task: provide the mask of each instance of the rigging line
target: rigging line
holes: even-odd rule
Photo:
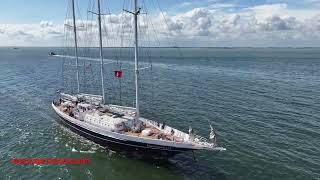
[[[85,37],[86,37],[85,43],[85,47],[89,47],[90,42],[91,38],[89,38],[90,34],[89,32],[90,24],[91,21],[89,21],[89,13],[87,10],[86,22],[85,25],[86,23],[85,28],[85,35],[86,33]],[[85,55],[88,55],[90,52],[90,48],[85,48]],[[91,7],[91,0],[89,0],[88,3],[88,9],[87,9],[88,11],[89,7]]]
[[[107,22],[106,22],[109,15],[104,15],[103,22],[103,29],[104,27],[103,31],[105,32],[104,40],[105,38],[106,45],[110,48],[106,49],[108,50],[108,54],[106,54],[110,57],[112,57],[112,51],[113,51],[111,47],[111,42],[110,38],[107,37],[110,36],[110,32],[109,32],[110,30],[112,34],[112,25],[108,24],[108,28],[107,26]],[[111,78],[114,76],[109,76],[107,77],[111,79],[111,81],[109,81],[109,91],[112,91],[113,90],[115,86],[114,85],[114,80],[113,82]],[[109,69],[113,69],[111,68],[109,67]],[[111,99],[111,97],[108,98]]]
[[[109,56],[112,57],[113,57],[113,55],[114,49],[111,47],[115,46],[112,44],[115,44],[115,38],[111,38],[112,35],[114,35],[113,25],[111,24],[114,24],[110,22],[112,21],[111,19],[111,15],[106,15],[106,16],[103,21],[104,23],[104,28],[106,29],[104,29],[106,33],[105,37],[107,44],[107,45],[110,49],[108,50],[110,51]],[[107,21],[109,22],[106,22]]]
[[[76,9],[78,13],[77,14],[80,20],[84,19],[82,17],[82,16],[79,6],[78,1],[75,2],[76,6]],[[79,22],[84,23],[82,21]]]
[[[127,28],[123,22],[123,39],[125,40],[124,42],[126,43],[125,46],[128,47],[125,52],[125,57],[126,55],[127,59],[132,60],[133,58],[133,47],[132,49],[133,43],[132,41],[133,31],[131,22]],[[123,11],[124,15],[124,20],[125,24],[129,17],[130,23],[133,19],[133,17],[131,16],[129,16],[124,12]],[[132,4],[131,6],[132,0],[128,0],[130,1],[126,1],[126,7],[123,9],[132,9]],[[130,106],[133,105],[134,107],[134,103],[132,104],[133,100],[134,99],[127,99],[127,101]],[[128,81],[133,83],[134,81],[134,76],[129,76]],[[124,39],[124,37],[128,37],[128,39]],[[125,31],[126,29],[126,34],[124,33]],[[130,90],[132,90],[131,87]],[[131,78],[131,82],[130,80]]]
[[[102,33],[103,43],[108,46],[108,37],[107,39],[108,34],[108,30],[106,24],[106,20],[103,9],[102,7],[101,9],[101,13],[100,11],[101,15],[102,32],[103,30],[104,34],[104,36]],[[103,2],[104,2],[106,1],[101,1],[101,6],[103,7]]]
[[[67,90],[71,90],[69,88],[71,87],[67,85],[69,84],[68,82],[64,75],[66,74],[65,69],[64,67],[63,69],[63,76],[62,78],[63,84],[66,88],[67,86]],[[68,34],[67,34],[68,32],[66,26],[64,26],[64,36],[65,34],[64,39],[65,37],[64,46],[67,47],[68,47]],[[67,1],[69,2],[67,7],[66,18],[67,20],[69,16],[68,12],[69,14],[71,3],[71,1]],[[64,58],[63,60],[63,62],[62,66],[65,67],[66,63]],[[64,47],[64,52],[65,54],[69,53],[66,51],[69,49],[65,48]]]
[[[119,58],[123,57],[122,56],[123,39],[123,27],[124,11],[123,11],[125,8],[125,0],[124,0],[122,6],[122,12],[120,18],[120,27],[119,27],[121,32],[120,39],[120,45],[119,54]]]
[[[108,27],[110,28],[107,28],[111,31],[108,33],[114,36],[115,35],[114,32],[114,26],[112,22],[112,16],[110,8],[107,6],[108,2],[107,0],[106,1],[106,8],[108,13],[107,14],[107,18],[109,18]],[[109,38],[111,45],[110,43],[110,47],[114,46],[116,42],[115,39],[116,38]],[[113,55],[115,50],[113,48],[112,51],[112,57]],[[107,26],[107,23],[106,24]]]
[[[65,25],[64,27],[64,40],[65,40],[63,44],[64,44],[64,47],[67,47],[67,41],[68,43],[67,39],[68,39],[67,33],[67,29]],[[71,1],[67,1],[69,2],[67,8],[65,19],[68,19],[69,15],[68,12],[69,14],[70,9],[69,9],[71,5],[70,6]],[[67,53],[67,49],[64,48],[63,51],[64,55],[65,54]]]
[[[79,7],[78,1],[75,1],[76,10],[77,14],[77,18],[79,19],[76,20],[76,24],[79,24],[78,27],[79,30],[79,27],[83,27],[84,25],[84,24],[80,8]],[[77,38],[79,43],[80,44],[83,42],[83,38],[81,36],[81,31],[78,30],[77,32],[78,34]],[[81,47],[80,49],[81,45],[80,45],[79,46],[78,50],[79,48],[79,55],[83,56],[84,52],[83,54],[83,50]]]
[[[154,34],[155,37],[158,43],[158,46],[160,46],[161,42],[160,44],[160,39],[158,35],[156,34],[158,34],[156,30],[155,26],[152,21],[152,20],[149,19],[149,21],[151,24]],[[153,0],[152,1],[152,5],[153,3],[154,8],[156,8],[155,3],[154,4]]]
[[[146,31],[145,34],[146,44],[147,42],[146,48],[147,46],[145,53],[146,58],[148,58],[150,64],[150,49],[151,43],[149,31],[149,25],[147,21],[147,17],[148,15],[146,11],[145,16],[143,16],[143,18],[145,26]],[[144,1],[143,2],[144,4]]]
[[[97,69],[98,66],[93,66],[93,64],[91,64],[91,68],[90,69],[93,75],[92,78],[94,81],[93,83],[92,81],[91,88],[92,88],[91,91],[98,94],[97,89],[100,89],[101,87],[98,88],[96,85],[99,84],[100,75],[97,72],[99,71],[96,71],[96,74],[93,70],[93,68],[96,67],[95,69]],[[96,34],[95,32],[97,31],[95,26],[92,26],[90,30],[91,35],[92,33],[91,44],[92,42],[91,49],[92,53],[90,54],[92,58],[98,58],[93,54],[96,54],[97,50],[96,45],[93,43],[98,42],[98,37],[94,35]],[[93,13],[92,15],[91,13],[91,20],[92,22],[97,23],[97,20]],[[97,1],[93,0],[93,4],[91,8],[92,11],[95,11],[96,3],[96,2]],[[96,89],[94,88],[97,87]]]
[[[65,64],[64,60],[65,61],[63,58],[61,65],[61,72],[62,86],[61,88],[64,87],[64,83],[65,85],[64,80],[64,75],[63,77],[64,73],[64,62]],[[63,34],[65,35],[66,33],[66,28],[67,27],[63,26]],[[66,17],[67,17],[68,9],[69,5],[67,5]],[[63,42],[62,43],[62,47],[66,46],[65,45],[65,41]],[[65,50],[65,48],[62,48],[62,53],[66,53],[64,52]],[[64,39],[66,39],[66,38],[64,35]]]
[[[164,20],[167,30],[170,31],[168,23],[166,18],[165,17],[165,16],[162,9],[158,0],[154,0],[157,2],[157,5],[160,11],[160,13]],[[156,9],[156,6],[153,0],[152,1]],[[169,41],[168,36],[166,38],[168,39],[168,43]]]
[[[85,28],[83,34],[85,35],[83,39],[84,46],[83,51],[84,55],[82,56],[88,56],[90,53],[90,48],[88,48],[90,44],[91,40],[92,42],[91,38],[87,38],[90,36],[89,31],[89,30],[91,26],[91,22],[93,21],[89,21],[89,17],[88,10],[87,13],[87,17],[85,23],[83,23],[83,25]],[[91,62],[89,62],[89,65],[86,64],[88,64],[86,60],[83,60],[83,71],[84,77],[83,75],[84,82],[85,83],[83,83],[87,90],[87,92],[90,88],[92,83],[93,82],[88,79],[91,79],[92,76],[88,77],[90,75],[86,75],[88,74],[87,72],[86,74],[88,66],[90,68],[91,66]],[[87,11],[89,7],[91,7],[91,0],[90,2],[89,0]]]
[[[162,9],[158,0],[156,0],[158,6],[163,17],[168,30],[169,31],[170,31],[169,26],[165,17]],[[179,55],[184,59],[183,53],[182,53],[180,48],[179,48],[175,42],[173,42],[173,44],[176,48],[177,47]],[[170,43],[169,38],[167,37],[166,38],[168,41],[170,45]],[[178,28],[179,34],[181,34],[181,32]]]
[[[117,37],[121,36],[120,37],[120,44],[119,53],[117,59],[117,65],[118,65],[120,70],[122,70],[121,57],[123,42],[123,26],[124,12],[122,12],[120,18],[120,26],[117,27],[121,30],[117,31]],[[122,78],[120,78],[119,81],[119,104],[122,105]],[[124,3],[126,2],[123,2],[122,7],[123,5],[122,9],[124,9]]]
[[[155,27],[151,20],[148,18],[147,19],[148,21],[151,25],[151,29],[152,29],[154,34],[153,35],[158,44],[158,46],[160,46],[160,42],[159,38],[155,29]]]
[[[149,59],[149,64],[152,64],[151,55],[151,43],[149,30],[148,15],[147,4],[146,6],[145,0],[143,0],[144,8],[144,9],[146,13],[145,17],[144,21],[145,19],[145,25],[146,23],[147,27],[148,30],[146,36],[148,44],[149,43],[147,52],[146,53]]]
[[[151,84],[151,106],[148,106],[151,112],[152,113],[154,109],[154,84],[153,77],[152,66],[151,49],[151,43],[149,31],[149,26],[148,19],[149,21],[148,15],[148,11],[147,6],[145,2],[145,0],[143,0],[144,8],[144,9],[146,13],[145,17],[144,21],[145,19],[145,24],[147,25],[148,33],[146,35],[147,40],[149,43],[149,47],[147,53],[149,55],[147,55],[149,59],[149,64],[151,68],[150,69],[150,76],[149,80]]]
[[[67,10],[65,16],[65,20],[68,16],[69,8],[70,1],[67,2],[69,2],[67,6]],[[64,25],[64,39],[66,40],[66,28]],[[65,46],[65,42],[66,42],[65,40],[63,43],[62,41],[63,47],[64,47]],[[64,48],[63,48],[62,53],[65,53],[65,48]]]
[[[120,24],[117,28],[118,28],[116,37],[120,37],[120,41],[118,50],[116,56],[117,54],[117,64],[121,63],[120,62],[119,59],[121,58],[122,44],[123,39],[122,38],[122,14],[123,16],[122,12],[119,16],[120,16],[119,20]]]
[[[93,28],[95,27],[94,24],[97,21],[95,20],[94,22],[93,17],[94,15],[91,13],[87,12],[88,14],[88,19],[90,22],[89,28],[88,31],[90,35],[90,37],[88,43],[89,48],[90,46],[89,51],[90,53],[88,54],[90,58],[91,56],[92,58],[94,57],[93,54],[95,53],[91,53],[91,52],[95,50],[90,47],[94,47],[93,42],[94,42],[93,33],[94,35]],[[97,1],[89,1],[92,2],[91,5],[88,10],[92,10],[93,11],[95,6],[95,2]]]
[[[145,58],[149,60],[149,64],[150,63],[150,59],[148,59],[150,52],[151,41],[149,35],[149,26],[147,22],[147,17],[148,15],[146,11],[145,11],[144,15],[142,17],[144,27],[143,27],[145,30],[144,34],[143,32],[143,37],[146,44],[144,48],[143,47],[144,51]],[[142,3],[144,8],[142,9],[145,9],[145,1],[143,0]]]
[[[121,90],[122,92],[121,78],[119,78],[118,82],[119,80],[119,104],[122,105],[122,96],[121,98],[122,93]],[[118,67],[119,65],[120,72],[122,68],[121,65],[122,64],[119,64],[119,57],[116,52],[115,54],[117,62]],[[117,31],[116,34],[116,36],[120,37],[119,36],[119,31]],[[111,15],[110,17],[110,23],[111,21]],[[120,50],[121,52],[121,47],[119,48]],[[112,33],[114,33],[113,31]],[[122,39],[121,40],[122,42]],[[115,45],[115,42],[114,43]],[[117,53],[117,50],[116,51]]]
[[[88,45],[88,41],[89,41],[87,37],[88,37],[88,29],[89,25],[88,16],[88,11],[86,15],[86,22],[84,26],[85,26],[85,30],[84,34],[85,34],[84,46],[85,44],[84,53],[85,54],[87,55],[89,52],[88,47],[87,49]],[[87,70],[87,66],[88,66],[86,61],[84,59],[83,64],[83,79],[84,85],[86,89],[86,92],[88,92],[89,86],[90,86],[88,82],[89,82],[87,76],[88,78],[87,72],[86,74]],[[88,1],[88,7],[90,7],[90,5],[91,1]]]

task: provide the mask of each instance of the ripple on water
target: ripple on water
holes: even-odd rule
[[[141,72],[142,114],[187,131],[190,125],[201,134],[207,137],[209,132],[208,121],[213,124],[217,131],[220,144],[227,148],[226,152],[215,154],[207,152],[196,152],[198,162],[194,162],[191,154],[184,154],[173,158],[167,163],[140,161],[105,149],[65,129],[56,122],[57,117],[50,106],[56,90],[63,85],[61,81],[61,63],[48,58],[47,53],[50,49],[33,48],[12,54],[0,47],[1,56],[6,56],[0,62],[0,100],[1,104],[0,109],[0,154],[1,160],[0,179],[147,179],[315,179],[320,179],[319,128],[319,84],[319,49],[241,49],[218,49],[212,48],[182,49],[184,55],[191,56],[181,60],[171,49],[161,50],[154,48],[152,51],[160,56],[171,55],[167,57],[154,59],[153,71],[154,79],[150,80],[148,71]],[[14,166],[8,161],[14,157],[89,157],[94,163],[87,166]],[[106,67],[107,77],[107,99],[114,103],[119,103],[119,82],[113,78],[113,66]],[[134,100],[134,89],[131,76],[132,72],[126,71],[122,85],[122,105],[131,105]],[[88,89],[89,93],[101,93],[98,88]],[[98,78],[91,82],[101,83]],[[306,55],[311,52],[313,57]],[[125,66],[131,67],[132,62]],[[14,168],[16,173],[11,173]]]

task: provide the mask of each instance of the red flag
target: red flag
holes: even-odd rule
[[[115,77],[120,78],[122,77],[122,71],[118,70],[116,70],[115,72],[114,70],[115,76]]]

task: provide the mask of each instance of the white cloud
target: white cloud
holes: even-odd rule
[[[297,46],[319,46],[320,34],[320,11],[311,9],[290,9],[288,5],[284,3],[279,4],[271,4],[255,6],[241,9],[237,11],[223,11],[219,8],[228,7],[234,7],[234,4],[218,4],[202,8],[195,8],[189,11],[170,16],[168,13],[150,15],[147,20],[142,13],[140,20],[141,38],[140,42],[143,46],[147,37],[152,40],[156,40],[160,41],[162,46],[173,45],[167,42],[168,39],[174,42],[174,45],[189,46]],[[64,29],[64,24],[72,25],[72,21],[69,19],[62,24],[56,24],[50,21],[42,21],[37,24],[0,24],[0,45],[20,45],[37,46],[50,45],[60,46],[63,44],[65,31],[72,40],[71,28]],[[103,33],[106,46],[132,45],[132,27],[133,19],[131,14],[113,14],[112,15],[103,17]],[[79,32],[79,43],[86,45],[97,46],[97,23],[94,21],[82,21],[78,20],[77,25]],[[90,33],[83,30],[90,28]]]
[[[278,46],[279,44],[287,46],[319,46],[320,34],[320,11],[311,9],[305,10],[289,9],[287,4],[271,4],[267,5],[261,5],[243,9],[237,12],[220,12],[213,11],[209,8],[196,8],[191,11],[173,16],[168,20],[178,23],[180,35],[184,38],[184,45],[188,37],[192,43],[202,38],[198,36],[205,36],[206,41],[202,41],[204,46],[220,46],[229,45],[231,40],[235,46],[253,46],[261,44],[263,46]],[[295,43],[300,41],[302,43]],[[173,24],[171,27],[175,27]]]
[[[246,8],[241,12],[245,14],[247,14],[246,13],[256,17],[257,19],[262,20],[274,15],[279,16],[287,16],[294,17],[300,20],[304,20],[316,15],[320,13],[320,11],[316,9],[292,9],[288,8],[288,4],[284,3],[273,4],[261,5]]]
[[[40,23],[40,27],[45,28],[54,26],[52,25],[54,24],[50,21],[41,21]]]

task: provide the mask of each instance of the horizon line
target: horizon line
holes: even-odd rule
[[[161,46],[157,47],[153,46],[147,47],[149,46],[141,46],[138,48],[298,48],[320,48],[320,46]],[[12,45],[8,46],[1,46],[0,44],[0,48],[73,48],[75,47],[71,47],[53,46],[16,46]],[[133,47],[123,47],[116,46],[112,47],[102,47],[105,48],[135,48]],[[81,46],[78,48],[99,48],[98,46],[96,47],[91,47]]]

